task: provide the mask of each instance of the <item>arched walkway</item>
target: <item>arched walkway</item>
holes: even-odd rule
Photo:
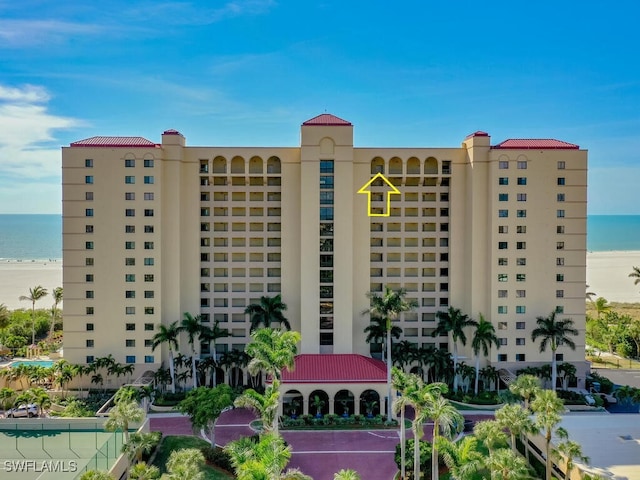
[[[334,398],[334,405],[333,412],[338,415],[347,416],[354,414],[355,410],[355,404],[354,397],[353,393],[349,390],[344,389],[337,392]]]
[[[314,415],[325,415],[329,413],[329,398],[326,392],[322,390],[314,390],[309,396],[308,406],[309,412],[307,413]]]
[[[285,416],[289,416],[294,418],[303,413],[304,403],[304,398],[301,392],[297,390],[287,390],[284,394],[282,399],[283,405],[283,412]]]
[[[374,416],[380,414],[381,411],[380,406],[380,395],[374,390],[368,389],[363,392],[360,396],[360,410],[361,414],[368,416]]]

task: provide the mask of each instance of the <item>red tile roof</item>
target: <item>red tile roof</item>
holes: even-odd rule
[[[108,136],[96,136],[74,142],[69,145],[72,147],[113,147],[117,148],[122,147],[155,147],[156,144],[142,137],[130,137]]]
[[[386,383],[386,366],[382,361],[361,355],[353,354],[302,354],[295,357],[295,370],[291,372],[285,369],[282,373],[282,383]]]
[[[322,114],[306,121],[301,125],[306,126],[351,126],[353,125],[349,122],[331,114]]]
[[[494,149],[579,149],[579,146],[577,145],[562,141],[553,139],[507,139],[499,144],[491,147]]]

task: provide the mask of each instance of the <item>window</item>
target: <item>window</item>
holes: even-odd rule
[[[154,210],[152,209],[145,209],[144,212],[144,216],[147,217],[153,217],[154,215]]]
[[[556,353],[555,357],[556,359],[556,361],[560,361],[560,362],[564,361],[564,354],[560,353]]]
[[[149,168],[153,168],[154,166],[154,160],[152,159],[144,159],[144,167]]]
[[[507,339],[508,338],[501,337],[503,338],[498,338],[498,342],[500,346],[504,346],[508,344]]]
[[[499,169],[508,169],[509,165],[508,161],[499,161]]]
[[[564,296],[564,290],[556,290],[556,298],[563,298]]]
[[[499,185],[507,185],[509,184],[508,179],[509,181],[508,177],[499,177]]]
[[[135,282],[135,274],[125,274],[125,282]]]
[[[334,187],[334,177],[332,176],[327,176],[321,175],[320,178],[320,188],[323,189],[333,189]]]
[[[154,298],[154,291],[144,291],[144,297],[148,299]]]
[[[504,226],[502,225],[498,227],[498,233],[501,234],[507,234],[508,232],[508,226]]]
[[[321,270],[320,273],[320,282],[323,283],[329,283],[333,282],[333,270]]]
[[[135,339],[126,339],[125,342],[125,346],[131,348],[131,347],[135,347]]]
[[[525,329],[526,327],[526,322],[520,321],[518,322],[516,322],[516,329]]]
[[[506,362],[508,357],[507,358],[507,354],[498,354],[498,361],[501,362]]]
[[[134,217],[135,215],[135,209],[126,209],[125,211],[125,215],[128,217]]]
[[[128,364],[132,364],[136,363],[136,356],[134,355],[127,355],[125,358],[125,362]]]
[[[94,331],[94,324],[92,323],[86,323],[86,331]]]
[[[556,260],[556,265],[559,266],[563,266],[565,265],[565,261],[564,257],[557,257]]]
[[[519,250],[526,249],[526,242],[517,242],[516,247]]]
[[[516,354],[516,361],[519,362],[525,362],[526,360],[526,355],[521,353],[517,353],[519,354]]]
[[[565,194],[563,193],[558,193],[557,196],[557,202],[564,202],[565,200]]]
[[[560,186],[564,186],[566,183],[565,177],[558,177],[557,180],[557,185]]]
[[[516,344],[517,346],[521,346],[525,345],[525,338],[519,337],[521,338],[516,338]]]
[[[520,282],[525,281],[526,281],[526,274],[516,274],[516,281]]]
[[[498,211],[500,219],[501,218],[507,218],[508,216],[508,210],[504,209],[501,209]]]
[[[145,355],[144,358],[145,363],[155,363],[154,356],[155,355]]]
[[[557,164],[557,169],[560,170],[564,170],[566,165],[565,162],[566,161],[558,161]]]
[[[86,257],[88,258],[85,258],[85,266],[93,266],[94,264],[94,258],[90,257]]]
[[[508,308],[507,310],[507,306],[498,306],[498,314],[507,314]]]
[[[125,325],[125,329],[128,331],[135,331],[135,324],[133,323],[126,323]]]
[[[93,217],[94,215],[94,210],[92,209],[86,209],[85,212],[85,216],[88,217]]]
[[[154,248],[154,242],[148,241],[146,242],[144,242],[144,249],[147,250],[153,250]]]
[[[333,239],[320,239],[320,251],[323,252],[333,252]]]
[[[88,290],[85,293],[85,298],[89,299],[93,299],[94,297],[94,291]]]
[[[320,173],[334,173],[334,161],[332,160],[321,160],[320,163]]]
[[[147,331],[153,331],[154,329],[154,324],[152,323],[145,323],[144,326],[144,330]]]
[[[516,227],[516,233],[521,234],[526,234],[526,226],[520,225]]]
[[[507,249],[508,247],[508,242],[498,242],[498,248],[501,249]]]
[[[135,307],[129,306],[127,307],[125,307],[125,314],[128,315],[134,315],[135,313]]]
[[[135,176],[125,176],[125,184],[135,184]]]
[[[86,315],[93,315],[94,313],[94,307],[86,307],[85,311],[86,313]]]
[[[526,296],[526,290],[516,290],[516,298],[525,298]]]
[[[144,314],[146,315],[150,315],[154,314],[154,307],[145,307],[144,310]]]
[[[147,282],[153,282],[154,280],[154,274],[145,274],[144,277],[144,281]]]
[[[564,282],[564,274],[556,274],[556,281],[559,282]]]
[[[558,225],[556,231],[557,234],[564,234],[565,232],[565,227],[562,225]]]
[[[516,306],[516,314],[525,314],[526,312],[526,306]]]
[[[147,266],[153,266],[154,264],[154,258],[150,257],[152,258],[144,258],[144,265]]]
[[[518,177],[517,180],[517,185],[527,185],[527,177]]]
[[[133,241],[126,241],[125,244],[125,249],[135,249],[135,242]]]
[[[498,298],[507,298],[508,294],[508,291],[506,290],[498,290]]]
[[[85,277],[85,281],[89,283],[93,282],[94,280],[94,275],[92,274],[86,274]]]
[[[563,250],[564,248],[564,242],[557,242],[556,245],[556,249],[559,250]]]
[[[152,192],[145,192],[144,195],[144,199],[145,201],[149,201],[154,200],[154,193]]]
[[[125,200],[130,201],[135,200],[135,193],[133,192],[125,192]]]
[[[525,193],[518,193],[517,196],[517,201],[527,201],[527,194]]]
[[[506,330],[508,325],[506,321],[502,321],[498,322],[498,330]]]
[[[125,290],[125,298],[130,299],[136,298],[135,297],[135,291],[131,290],[127,290],[126,292]]]
[[[558,210],[557,211],[557,218],[564,218],[565,216],[565,210],[561,209],[560,209]]]
[[[508,278],[508,275],[506,274],[498,274],[498,282],[507,282]]]
[[[333,207],[321,207],[320,210],[320,220],[333,220],[334,218],[334,211]]]
[[[125,166],[126,168],[130,168],[135,167],[135,159],[125,159]]]
[[[499,198],[498,200],[502,202],[503,201],[508,201],[508,194],[506,193],[501,193],[499,194]]]
[[[133,225],[126,225],[125,228],[125,233],[135,233],[135,226]]]
[[[520,169],[527,169],[527,162],[525,161],[518,161],[517,164],[517,168]]]
[[[517,210],[517,216],[518,218],[522,218],[526,217],[526,210]]]
[[[85,167],[88,168],[92,168],[93,166],[93,159],[85,159]]]
[[[94,177],[92,176],[85,176],[85,184],[93,184],[94,182]]]
[[[145,225],[144,228],[144,233],[154,233],[154,226],[152,225]]]
[[[94,226],[92,225],[86,225],[85,228],[85,233],[93,233],[94,231]]]
[[[92,355],[87,355],[86,358],[86,363],[89,364],[93,363],[94,361],[94,356]]]
[[[154,176],[144,176],[144,184],[154,184]]]
[[[508,259],[503,257],[499,257],[501,258],[498,258],[498,265],[501,266],[507,266],[508,264]]]

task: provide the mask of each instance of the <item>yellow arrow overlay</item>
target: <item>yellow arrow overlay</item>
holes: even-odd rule
[[[390,201],[391,195],[402,193],[381,173],[377,173],[374,177],[370,179],[367,183],[360,188],[357,193],[362,194],[368,194],[368,216],[371,217],[390,216],[391,211],[390,206]],[[372,213],[371,196],[372,192],[370,187],[372,183],[376,181],[377,179],[381,179],[389,188],[386,193],[387,194],[386,203],[386,213]]]

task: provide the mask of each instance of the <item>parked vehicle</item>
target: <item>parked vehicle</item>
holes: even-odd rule
[[[7,418],[16,418],[27,417],[31,418],[38,415],[38,407],[34,404],[24,404],[14,408],[7,410],[6,414]]]

